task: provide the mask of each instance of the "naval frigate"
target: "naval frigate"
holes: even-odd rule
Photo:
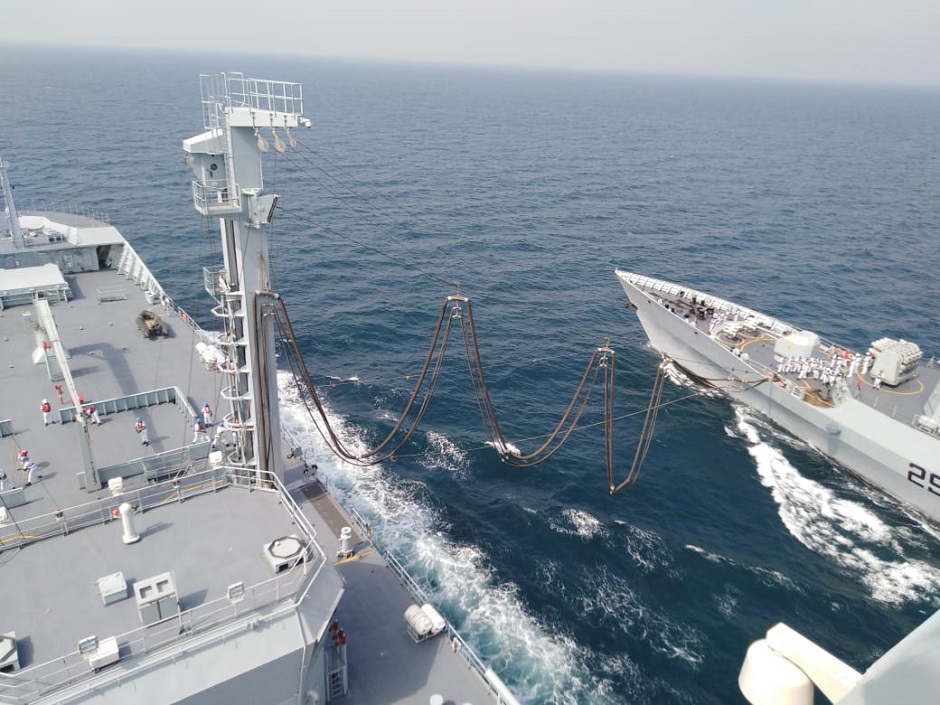
[[[618,269],[616,274],[653,347],[685,372],[761,413],[861,478],[935,521],[940,520],[940,369],[933,357],[927,358],[915,342],[881,337],[865,350],[853,350],[776,318],[690,287]]]
[[[299,446],[280,429],[272,308],[278,295],[271,289],[266,231],[278,196],[263,189],[261,128],[280,150],[295,141],[289,130],[305,127],[302,85],[219,74],[201,77],[203,132],[183,142],[185,160],[196,176],[191,186],[195,209],[206,218],[218,218],[223,262],[203,270],[206,329],[174,301],[123,235],[100,214],[16,209],[5,163],[0,162],[7,226],[0,228],[0,445],[0,702],[15,704],[86,703],[140,705],[217,703],[395,705],[451,702],[517,704],[515,696],[441,615],[398,560],[373,543],[371,525],[338,505]]]
[[[615,272],[654,348],[694,378],[755,409],[865,479],[935,521],[940,517],[940,373],[932,358],[925,362],[917,344],[882,337],[864,351],[855,351],[822,339],[818,334],[698,290],[620,269]],[[837,705],[935,702],[940,680],[940,612],[937,612],[861,673],[785,624],[776,624],[748,648],[738,679],[740,690],[751,705],[813,705],[818,692]]]

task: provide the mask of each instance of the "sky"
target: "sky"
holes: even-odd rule
[[[252,3],[241,0],[210,3],[175,0],[0,0],[0,44],[23,42],[42,44],[235,53],[284,54],[355,59],[594,70],[639,73],[725,76],[812,81],[940,86],[940,0],[359,0]]]

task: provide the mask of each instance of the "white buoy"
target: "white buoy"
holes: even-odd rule
[[[336,553],[340,557],[349,557],[353,555],[352,542],[352,530],[349,526],[341,528],[340,541],[340,550]]]
[[[135,532],[132,515],[133,509],[131,505],[125,502],[119,506],[119,511],[124,531],[123,540],[124,544],[130,544],[139,541],[140,535]]]

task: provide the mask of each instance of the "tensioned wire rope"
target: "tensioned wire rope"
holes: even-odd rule
[[[355,180],[347,175],[345,179],[341,179],[315,162],[306,152],[301,150],[297,152],[302,159],[304,164],[298,164],[298,160],[292,159],[290,151],[285,156],[288,162],[328,192],[341,204],[357,215],[361,214],[362,210],[354,207],[349,201],[311,173],[304,165],[308,164],[337,184],[350,194],[367,204],[374,212],[386,219],[392,224],[396,224],[389,214],[360,193],[347,182]],[[402,266],[412,269],[425,276],[455,286],[455,279],[429,271],[415,262],[416,257],[412,252],[407,253],[407,259],[392,255],[361,240],[339,232],[333,228],[303,215],[296,211],[279,206],[279,209],[287,215],[298,219],[318,228],[322,231],[337,236],[362,248],[376,253]],[[396,208],[404,215],[424,225],[430,230],[434,230],[433,225],[420,217],[411,213],[366,184],[355,182],[356,186],[367,189]],[[705,378],[701,377],[701,381],[737,381],[749,387],[764,381],[735,380],[725,377]],[[315,155],[340,171],[339,166],[320,151],[309,150]],[[587,337],[597,337],[596,333],[587,331]]]
[[[341,179],[321,166],[307,154],[307,150],[299,150],[295,153],[301,157],[302,164],[292,157],[291,151],[283,155],[289,163],[333,196],[336,200],[355,214],[362,215],[362,209],[356,208],[345,198],[314,175],[305,165],[309,164],[315,170],[321,173],[357,199],[365,203],[377,214],[388,220],[390,224],[397,224],[389,214],[359,192],[347,182],[355,180],[344,173],[345,178]],[[385,251],[345,234],[291,209],[284,208],[279,205],[278,209],[288,215],[367,250],[374,252],[400,265],[416,271],[426,277],[457,287],[456,279],[429,271],[426,267],[416,264],[416,255],[407,251],[407,259],[392,255]],[[405,216],[424,225],[430,231],[434,230],[433,225],[419,216],[411,213],[366,184],[355,182],[356,186],[367,189],[394,207]],[[743,385],[741,389],[736,391],[743,391],[763,383],[765,378],[757,380],[736,379],[727,376],[710,378],[700,377],[701,382],[735,381]],[[322,151],[308,150],[337,170],[342,170],[334,161],[324,155]],[[598,336],[592,331],[581,331],[589,338]],[[491,369],[497,365],[489,365]],[[400,242],[395,244],[403,247]],[[716,365],[716,370],[722,369]],[[388,242],[387,237],[383,242]]]
[[[296,152],[287,152],[283,157],[290,165],[331,195],[335,201],[357,216],[363,216],[365,209],[359,208],[322,179],[315,175],[314,171],[319,172],[357,200],[367,204],[370,210],[387,221],[389,225],[398,227],[399,223],[386,211],[360,192],[354,186],[367,190],[407,218],[424,226],[427,232],[438,232],[437,228],[427,220],[405,209],[398,203],[365,184],[344,173],[342,178],[321,166],[308,152],[325,162],[338,171],[342,168],[321,151],[304,149],[302,145]],[[301,214],[295,210],[284,208],[279,204],[278,209],[290,216],[295,217],[325,232],[393,261],[432,280],[440,281],[450,286],[462,288],[464,294],[471,294],[465,287],[461,287],[459,277],[449,276],[434,271],[426,264],[418,264],[424,257],[415,253],[395,237],[393,232],[373,228],[373,234],[382,236],[383,245],[393,245],[403,254],[393,255],[323,224]],[[516,226],[494,214],[489,214],[489,218],[510,227]],[[597,338],[597,332],[582,330],[586,338]],[[472,296],[478,303],[486,298],[478,292]]]
[[[633,463],[626,479],[617,485],[613,478],[613,422],[617,417],[613,414],[615,356],[612,349],[606,347],[596,349],[568,406],[555,428],[536,451],[526,454],[513,450],[503,434],[487,388],[469,299],[460,296],[448,298],[442,308],[429,351],[405,410],[387,437],[369,452],[355,453],[346,448],[333,430],[299,350],[284,302],[274,293],[280,305],[280,315],[274,315],[283,345],[294,353],[288,357],[295,379],[302,379],[306,393],[300,395],[312,418],[313,411],[308,403],[309,398],[325,426],[325,432],[314,419],[316,429],[333,452],[351,462],[371,466],[395,456],[411,437],[425,414],[439,375],[453,318],[459,318],[471,381],[480,411],[492,443],[504,461],[516,467],[528,467],[542,463],[556,453],[576,428],[602,368],[605,380],[605,442],[608,478],[611,492],[618,492],[634,483],[650,446],[656,415],[661,407],[664,374],[662,364],[659,369]],[[417,267],[414,261],[404,262],[385,251],[345,236],[296,212],[280,208],[284,212],[376,252],[392,260],[418,270],[424,275],[446,281],[443,277]],[[420,393],[439,344],[440,349],[424,398],[410,427],[390,452],[383,452],[402,428]],[[467,319],[460,315],[458,302],[442,330],[442,325],[448,304],[460,300],[467,306]],[[322,171],[356,195],[355,191],[318,166]],[[363,199],[381,215],[389,217],[367,199]],[[333,190],[323,186],[344,203]]]

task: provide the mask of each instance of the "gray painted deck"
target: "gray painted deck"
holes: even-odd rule
[[[290,574],[276,579],[262,557],[263,543],[300,531],[277,493],[207,483],[206,493],[181,496],[171,485],[159,489],[158,505],[134,516],[141,541],[125,546],[121,521],[109,515],[121,499],[134,502],[135,490],[148,490],[142,475],[125,480],[124,497],[112,499],[107,489],[89,493],[78,485],[77,474],[81,469],[80,424],[72,422],[44,425],[39,405],[44,397],[52,403],[54,419],[61,404],[43,365],[31,362],[36,339],[24,320],[31,306],[19,306],[0,311],[0,419],[11,419],[13,433],[0,439],[0,465],[19,488],[27,479],[14,459],[21,449],[28,449],[43,478],[24,489],[26,504],[8,509],[11,520],[0,528],[0,633],[16,631],[21,670],[58,659],[69,664],[67,678],[82,680],[95,677],[74,654],[79,639],[94,634],[100,639],[141,629],[141,622],[134,596],[105,605],[98,591],[97,579],[121,571],[129,584],[166,572],[173,574],[182,610],[217,604],[230,611],[250,609],[251,599],[232,607],[225,599],[227,587],[236,582],[263,585],[249,596],[265,604],[297,589],[299,582]],[[311,490],[299,460],[288,460],[284,484],[314,528],[326,559],[325,571],[338,570],[345,581],[345,593],[336,614],[348,637],[349,691],[343,702],[357,704],[427,703],[433,693],[454,704],[494,702],[485,683],[443,636],[415,645],[407,636],[402,615],[413,599],[379,554],[357,535],[356,555],[335,567],[338,527],[354,525],[330,495]],[[51,307],[78,391],[90,402],[173,385],[181,389],[195,410],[207,400],[217,412],[223,410],[220,375],[206,370],[193,346],[200,338],[186,322],[145,301],[139,287],[112,269],[65,276],[74,298]],[[142,410],[101,415],[101,425],[89,427],[92,453],[98,467],[182,446],[193,441],[191,423],[170,403]],[[102,519],[93,526],[69,532],[67,520],[58,535],[14,548],[33,525],[56,526],[55,512],[93,501]],[[134,320],[144,307],[159,311],[172,330],[168,338],[143,339]],[[133,425],[138,414],[149,424],[151,446],[142,446]],[[122,645],[122,666],[154,645]],[[99,303],[96,291],[121,287],[128,298]],[[147,628],[173,639],[173,620]],[[10,683],[0,674],[0,687]],[[192,471],[206,468],[203,460]]]

